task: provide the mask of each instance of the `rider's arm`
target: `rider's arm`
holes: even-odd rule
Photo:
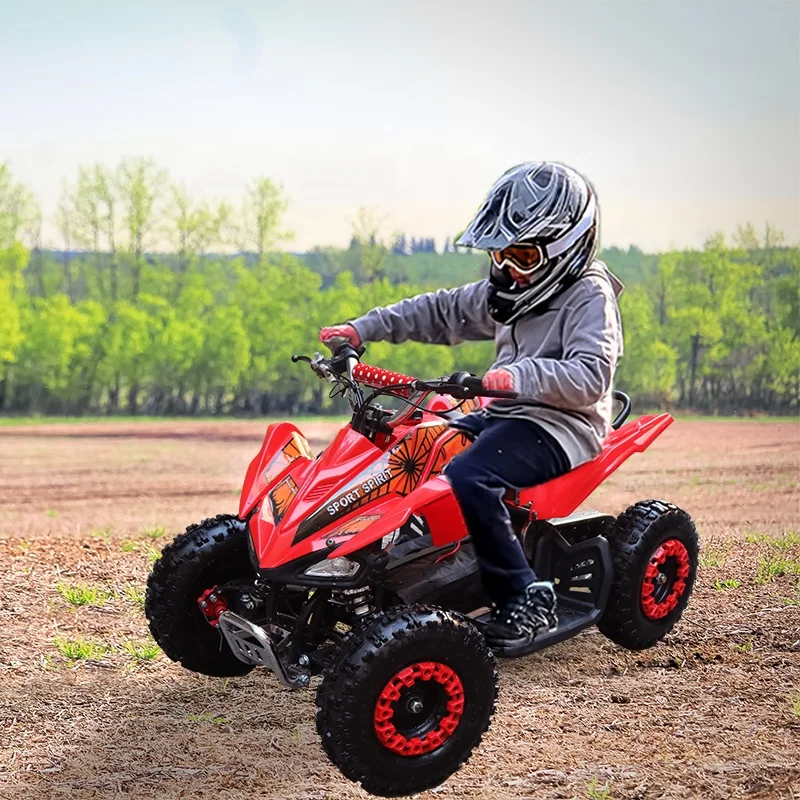
[[[388,341],[395,344],[407,341],[452,345],[467,340],[494,340],[495,324],[485,308],[489,281],[482,281],[451,289],[443,289],[402,300],[389,306],[376,308],[361,317],[350,321],[363,341]]]
[[[610,389],[622,345],[621,329],[616,302],[610,290],[596,286],[580,297],[564,313],[562,359],[525,357],[513,364],[502,367],[514,376],[514,387],[518,394],[559,408],[578,409],[596,404]]]

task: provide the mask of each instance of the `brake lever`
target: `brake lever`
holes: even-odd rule
[[[320,378],[330,382],[334,382],[338,379],[338,375],[325,363],[322,354],[317,352],[314,359],[304,355],[292,355],[292,361],[296,363],[301,361],[308,363],[314,373]]]

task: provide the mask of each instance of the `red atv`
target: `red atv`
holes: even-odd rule
[[[296,356],[348,398],[354,416],[316,459],[299,429],[289,422],[269,425],[262,448],[246,472],[238,516],[224,515],[191,527],[165,547],[147,582],[146,611],[153,636],[165,653],[188,669],[211,676],[241,676],[257,666],[270,668],[286,687],[308,687],[313,676],[322,675],[317,691],[317,727],[329,759],[347,776],[375,795],[402,796],[438,786],[465,762],[489,725],[497,692],[495,660],[481,633],[490,613],[461,511],[441,469],[471,441],[450,423],[488,398],[514,396],[483,389],[480,379],[462,372],[445,379],[423,381],[359,363],[364,350],[340,341],[331,358]],[[506,496],[512,521],[537,575],[554,581],[558,600],[558,629],[537,637],[531,650],[546,648],[594,624],[613,641],[632,649],[648,648],[664,637],[680,618],[692,591],[698,560],[698,535],[688,514],[666,501],[641,501],[617,517],[575,509],[632,453],[642,451],[674,421],[669,414],[642,417],[623,426],[631,407],[627,396],[615,394],[624,404],[600,456],[559,478]],[[383,408],[377,401],[382,395],[403,401],[397,410]]]

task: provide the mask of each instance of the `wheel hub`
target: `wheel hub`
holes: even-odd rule
[[[217,627],[220,614],[228,609],[228,605],[224,596],[218,592],[217,587],[215,586],[204,591],[202,595],[198,598],[198,606],[212,627]]]
[[[422,712],[424,707],[423,702],[417,697],[415,696],[410,698],[407,704],[408,710],[413,714],[418,714]]]
[[[641,592],[641,603],[643,612],[650,620],[659,620],[671,613],[677,606],[687,587],[686,581],[690,573],[690,558],[686,547],[679,539],[670,539],[660,544],[651,557],[644,575]]]
[[[374,713],[374,729],[378,739],[386,748],[400,755],[409,756],[421,755],[439,748],[449,739],[459,724],[464,708],[464,689],[458,674],[451,668],[439,662],[418,662],[397,672],[386,685],[377,700]]]

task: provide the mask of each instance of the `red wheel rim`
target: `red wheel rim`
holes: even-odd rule
[[[378,739],[387,749],[402,756],[416,756],[431,752],[441,747],[451,736],[459,724],[464,708],[464,689],[458,674],[451,668],[439,662],[417,662],[397,672],[384,687],[376,703],[374,714],[374,729]]]
[[[641,604],[645,616],[653,620],[662,619],[675,609],[687,588],[687,579],[690,573],[690,560],[688,550],[682,542],[676,539],[670,539],[660,544],[651,557],[643,579],[641,593]]]

